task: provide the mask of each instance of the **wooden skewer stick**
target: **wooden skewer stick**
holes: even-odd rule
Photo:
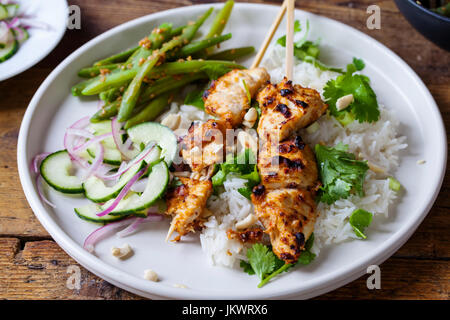
[[[268,34],[265,39],[251,67],[251,69],[256,68],[258,67],[269,45],[272,40],[274,35],[278,28],[285,14],[287,6],[287,2],[290,0],[285,0],[282,5],[278,14],[270,29]]]
[[[288,80],[292,80],[293,74],[293,68],[294,46],[294,20],[295,0],[287,0],[287,21],[286,44],[286,58],[285,56],[286,64],[286,68],[285,72]]]

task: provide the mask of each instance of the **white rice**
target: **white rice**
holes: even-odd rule
[[[322,142],[329,146],[334,146],[340,142],[349,145],[349,150],[359,158],[368,160],[371,166],[378,168],[377,172],[369,170],[364,183],[365,197],[352,196],[347,199],[337,201],[330,206],[323,203],[318,204],[319,215],[315,227],[315,241],[312,250],[317,255],[324,246],[357,238],[348,222],[349,217],[354,210],[361,208],[373,213],[375,219],[388,216],[389,206],[396,198],[396,193],[389,189],[389,183],[387,177],[393,175],[400,162],[399,152],[407,147],[406,138],[398,136],[399,123],[390,110],[380,105],[381,116],[379,121],[371,124],[354,122],[344,128],[334,117],[324,116],[318,121],[320,127],[318,131],[308,134],[304,129],[300,134],[304,140],[313,147],[317,143]],[[229,267],[237,267],[240,259],[245,258],[246,247],[238,241],[228,239],[226,231],[234,228],[235,224],[254,212],[253,204],[236,190],[244,186],[245,180],[233,177],[227,180],[224,185],[225,191],[218,196],[212,196],[208,202],[208,207],[214,214],[206,224],[200,236],[202,248],[211,264]],[[322,94],[324,86],[329,80],[338,77],[337,73],[316,69],[313,65],[297,60],[294,69],[294,82],[317,90]],[[284,76],[284,48],[275,46],[262,65],[268,70],[274,83],[280,82]],[[179,126],[186,130],[193,120],[205,121],[210,117],[195,107],[172,103],[171,109],[159,119],[163,119],[168,113],[177,113],[181,115],[182,122]]]

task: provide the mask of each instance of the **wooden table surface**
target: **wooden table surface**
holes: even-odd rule
[[[53,69],[68,55],[87,41],[117,25],[138,17],[159,11],[209,1],[167,0],[71,0],[69,4],[76,4],[81,8],[82,22],[81,30],[68,30],[60,44],[46,59],[22,74],[0,83],[0,299],[138,299],[138,297],[112,285],[81,268],[81,289],[68,289],[66,282],[71,274],[69,266],[77,265],[52,239],[35,217],[24,196],[19,180],[16,161],[16,146],[20,124],[27,106],[38,87]],[[381,290],[368,290],[365,276],[339,289],[319,297],[319,299],[449,299],[450,270],[449,266],[450,250],[449,225],[450,219],[450,175],[448,170],[440,193],[430,213],[409,241],[393,256],[381,265]],[[341,21],[358,29],[376,39],[393,50],[411,66],[423,80],[439,105],[448,131],[450,127],[450,53],[443,51],[427,40],[410,27],[391,0],[354,0],[302,0],[297,3],[305,10]],[[382,15],[381,30],[370,30],[366,29],[367,7],[372,4],[380,5]]]

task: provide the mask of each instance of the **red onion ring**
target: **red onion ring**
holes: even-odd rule
[[[42,185],[41,176],[39,173],[36,177],[36,183],[37,189],[39,196],[43,202],[44,202],[48,205],[53,208],[56,208],[56,205],[51,202],[45,197],[43,192],[42,189]]]
[[[144,175],[148,168],[148,166],[138,172],[125,186],[113,202],[108,208],[101,212],[96,215],[100,217],[101,217],[106,215],[113,211],[117,206],[119,203],[125,196],[130,190],[131,186],[141,177]]]
[[[139,226],[144,223],[153,222],[159,222],[163,220],[164,218],[162,215],[158,214],[152,214],[144,218],[140,218],[136,219],[133,223],[126,228],[116,234],[119,237],[125,237],[131,234],[136,231]]]
[[[111,126],[113,138],[117,148],[126,159],[130,159],[134,158],[129,148],[131,145],[131,140],[129,143],[127,140],[126,144],[122,144],[122,137],[120,136],[120,132],[121,124],[117,121],[117,117],[114,117],[111,122]]]
[[[96,172],[103,162],[104,156],[104,148],[102,144],[100,143],[97,144],[99,150],[96,153],[96,155],[91,166],[89,168],[84,176],[83,181],[87,180],[90,176]]]
[[[43,153],[36,155],[32,160],[31,165],[31,169],[35,174],[39,174],[39,168],[40,164],[47,156],[51,154],[52,153]]]
[[[127,225],[134,222],[137,218],[135,217],[130,217],[116,222],[110,223],[97,229],[90,234],[88,236],[85,240],[83,247],[86,250],[90,252],[94,252],[94,246],[97,242],[110,234],[120,227]]]
[[[83,151],[89,147],[92,144],[100,142],[106,139],[107,138],[112,136],[112,133],[107,133],[105,134],[93,137],[94,138],[90,139],[84,143],[73,148],[74,153],[75,152],[79,152]]]

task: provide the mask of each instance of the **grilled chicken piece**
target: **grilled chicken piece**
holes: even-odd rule
[[[285,78],[282,82],[276,85],[270,84],[258,93],[257,100],[262,110],[262,112],[257,131],[260,137],[264,141],[282,141],[290,136],[300,129],[308,126],[324,114],[328,106],[323,102],[319,93],[315,89],[304,88],[299,85],[292,85],[292,81],[289,81]]]
[[[243,82],[244,81],[252,98],[258,91],[266,82],[270,80],[270,76],[264,68],[257,68],[249,70],[241,70],[237,69],[229,72],[212,83],[210,87],[205,93],[203,98],[205,103],[205,108],[206,112],[227,122],[227,128],[233,128],[237,127],[241,124],[246,113],[250,107],[250,103]]]
[[[315,193],[304,189],[291,189],[285,188],[274,190],[266,190],[263,184],[253,188],[252,201],[255,206],[255,211],[257,216],[265,228],[265,232],[269,234],[271,241],[273,252],[281,259],[288,263],[295,263],[298,259],[302,251],[307,240],[313,232],[316,215],[316,204],[314,200]]]
[[[190,232],[193,232],[202,228],[201,216],[205,208],[208,199],[212,192],[212,184],[210,180],[203,181],[180,177],[181,185],[177,187],[166,195],[167,214],[173,216],[170,229],[167,238],[168,240],[173,232],[176,231],[180,234],[175,240],[179,240],[181,236],[185,235]]]
[[[183,139],[181,146],[181,154],[186,163],[188,164],[194,172],[199,172],[208,167],[216,163],[221,163],[224,158],[224,150],[226,127],[223,121],[211,119],[202,124],[194,122],[190,127],[187,134]]]
[[[315,186],[318,180],[318,172],[317,165],[314,154],[310,147],[303,142],[300,136],[296,136],[275,146],[275,148],[267,148],[264,146],[260,148],[258,159],[258,167],[263,185],[268,189],[289,188],[307,188]]]

